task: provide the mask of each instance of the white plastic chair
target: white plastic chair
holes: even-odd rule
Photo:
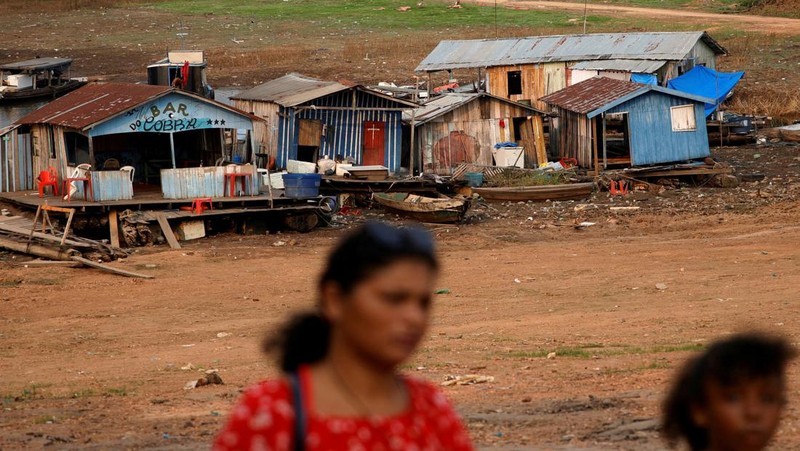
[[[91,170],[92,165],[88,163],[84,163],[76,166],[69,178],[86,177]],[[78,190],[78,185],[76,181],[72,181],[67,188],[69,193],[64,193],[63,200],[67,200],[73,196]]]
[[[128,165],[127,165],[122,167],[118,170],[123,171],[127,171],[129,174],[129,176],[132,183],[134,179],[135,167]]]

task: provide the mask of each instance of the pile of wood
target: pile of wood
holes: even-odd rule
[[[20,216],[16,216],[8,214],[0,216],[0,247],[15,252],[52,261],[71,262],[77,265],[90,266],[117,274],[133,277],[153,278],[151,276],[134,273],[116,268],[110,267],[102,263],[125,257],[129,255],[121,249],[109,245],[103,242],[80,237],[70,234],[70,226],[74,217],[75,209],[55,207],[44,205],[38,208],[34,220]],[[67,217],[67,221],[63,231],[57,229],[51,220],[49,213],[64,213]]]

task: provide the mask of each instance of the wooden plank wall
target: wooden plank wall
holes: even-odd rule
[[[559,116],[558,121],[553,121],[553,126],[557,127],[557,131],[551,134],[551,145],[556,147],[555,151],[559,158],[575,158],[581,167],[589,168],[593,168],[592,138],[591,121],[586,116],[560,109],[558,109]]]
[[[278,114],[279,108],[277,104],[270,102],[243,100],[232,100],[235,107],[247,112],[251,112],[261,118],[265,119],[265,122],[259,121],[253,121],[253,142],[257,147],[256,153],[266,153],[275,156],[277,155],[278,131]]]
[[[485,165],[492,165],[492,151],[496,142],[513,141],[515,134],[513,118],[528,117],[520,132],[520,145],[525,147],[525,167],[535,167],[546,159],[541,116],[537,114],[532,116],[529,110],[485,96],[477,101],[473,101],[418,127],[415,140],[417,143],[416,147],[422,153],[426,171],[449,174],[452,168],[447,168],[433,159],[433,148],[443,138],[449,138],[452,132],[461,132],[472,137],[477,141],[479,149],[475,161],[468,162]],[[504,121],[505,127],[499,127],[500,120]]]
[[[554,63],[504,66],[487,68],[488,92],[494,95],[516,101],[522,101],[529,100],[534,107],[545,111],[549,108],[545,103],[537,100],[544,96],[567,87],[567,70],[565,62]],[[521,71],[522,83],[522,94],[508,96],[508,78],[507,73],[511,71]]]

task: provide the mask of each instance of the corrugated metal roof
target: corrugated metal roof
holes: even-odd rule
[[[91,83],[47,104],[15,122],[16,125],[44,123],[78,129],[86,129],[113,118],[142,104],[164,96],[173,92],[243,116],[251,120],[264,120],[253,115],[217,101],[205,98],[190,92],[163,86],[143,84],[119,83]]]
[[[704,103],[714,101],[706,98],[662,87],[651,85],[646,85],[604,77],[594,77],[541,98],[540,100],[549,104],[580,114],[585,114],[590,118],[595,116],[613,107],[650,91],[656,91],[665,94]]]
[[[324,81],[294,73],[290,73],[235,95],[231,99],[273,102],[285,107],[292,107],[330,94],[349,89],[349,87],[337,82]]]
[[[414,118],[415,125],[420,125],[439,117],[462,106],[482,97],[492,98],[505,103],[511,104],[542,114],[547,114],[529,105],[518,103],[483,92],[481,93],[448,93],[432,99],[421,106],[415,109]],[[403,120],[407,122],[411,121],[412,115],[410,111],[405,111],[403,114]]]
[[[71,64],[73,59],[53,57],[47,57],[45,58],[40,58],[10,63],[0,65],[0,70],[7,70],[30,71],[42,70],[54,68],[70,64]]]
[[[116,83],[91,83],[51,102],[18,120],[16,124],[28,124],[45,123],[78,129],[84,128],[128,110],[140,104],[161,96],[171,91],[171,87],[140,84]]]
[[[562,35],[490,40],[442,40],[437,46],[417,67],[415,71],[433,71],[462,68],[470,68],[553,62],[620,59],[649,60],[682,60],[700,39],[708,45],[718,54],[726,54],[725,50],[705,32],[699,32],[609,33],[578,35]]]
[[[656,61],[644,60],[615,59],[609,60],[583,61],[575,64],[570,68],[577,70],[589,70],[612,71],[651,74],[657,72],[667,62],[663,60],[654,60]]]
[[[597,109],[629,94],[646,89],[642,84],[602,77],[595,77],[576,84],[541,98],[540,100],[563,109],[582,114],[587,114]]]

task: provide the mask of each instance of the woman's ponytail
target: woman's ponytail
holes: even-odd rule
[[[275,335],[268,337],[264,344],[264,350],[269,353],[277,353],[278,362],[282,370],[287,373],[295,372],[302,365],[315,363],[323,359],[327,354],[330,342],[330,324],[318,312],[308,312],[295,315]]]

